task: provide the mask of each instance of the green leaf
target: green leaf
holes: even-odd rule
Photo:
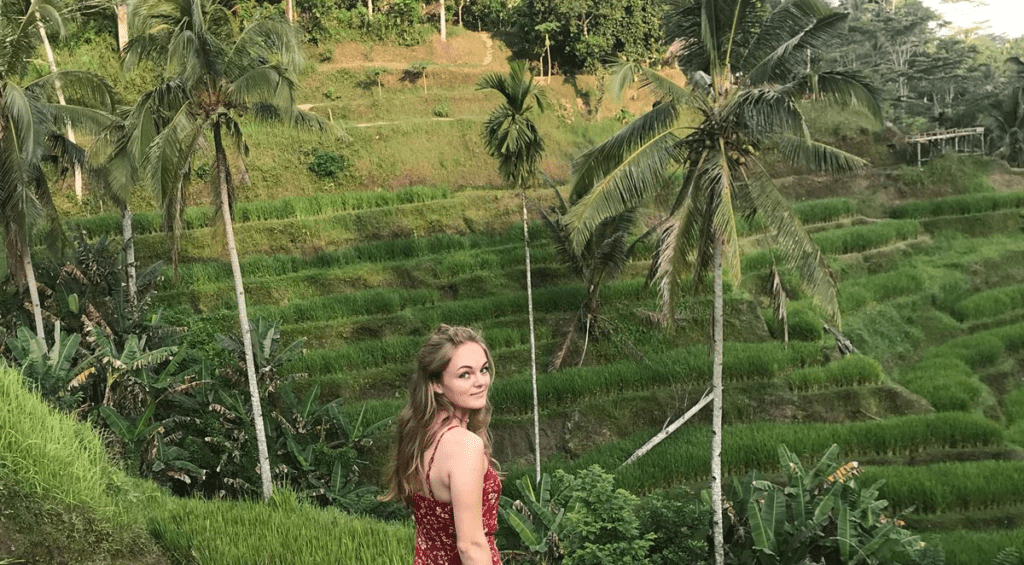
[[[850,563],[850,554],[853,543],[851,537],[851,522],[850,511],[847,505],[841,503],[837,525],[837,539],[841,557],[843,563]]]
[[[770,554],[774,554],[772,550],[775,544],[774,534],[769,525],[765,523],[762,513],[755,499],[751,498],[748,504],[748,517],[755,548]]]
[[[298,412],[303,420],[309,420],[315,406],[316,400],[319,394],[320,386],[318,382],[314,382],[314,383],[301,403]]]
[[[812,519],[814,524],[822,524],[827,520],[832,510],[835,503],[835,496],[830,494],[821,499],[813,514],[813,518]]]
[[[515,529],[523,543],[535,551],[543,550],[544,541],[540,537],[535,528],[520,512],[499,506],[499,510],[508,523]]]
[[[127,442],[134,441],[134,431],[131,426],[124,418],[111,408],[107,406],[101,406],[99,410],[104,419],[113,431],[123,440]]]
[[[786,520],[786,500],[784,494],[777,489],[772,489],[766,493],[764,504],[762,508],[762,521],[767,531],[771,533],[771,542],[770,547],[773,551],[777,551],[777,546],[778,538],[781,533]]]

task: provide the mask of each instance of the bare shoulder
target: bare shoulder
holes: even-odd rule
[[[449,459],[458,461],[459,460],[473,458],[480,458],[484,453],[484,442],[478,435],[462,427],[450,429],[441,440],[441,447],[445,452]]]

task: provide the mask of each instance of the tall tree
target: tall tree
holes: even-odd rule
[[[839,313],[832,274],[824,258],[756,158],[756,150],[773,144],[788,160],[835,173],[864,167],[866,161],[811,139],[798,101],[813,90],[823,101],[867,106],[880,120],[878,93],[861,76],[849,72],[821,71],[807,75],[807,54],[824,48],[842,32],[848,14],[834,12],[821,0],[792,0],[769,12],[757,0],[672,0],[664,19],[666,40],[677,45],[678,67],[694,73],[683,87],[646,68],[624,63],[617,71],[614,90],[620,94],[639,74],[642,84],[662,95],[657,105],[609,139],[583,154],[574,165],[573,191],[580,199],[565,217],[574,247],[580,249],[601,222],[632,208],[669,185],[672,204],[651,266],[650,280],[659,280],[664,321],[674,324],[677,298],[685,275],[692,274],[695,290],[712,274],[714,295],[713,336],[711,483],[716,565],[723,564],[721,465],[722,415],[723,277],[727,271],[737,285],[741,274],[735,215],[760,216],[783,257],[799,274],[810,295],[816,298],[838,325]],[[672,174],[682,169],[681,183],[669,184]]]
[[[272,16],[258,17],[239,32],[237,22],[226,9],[211,0],[137,0],[131,7],[129,22],[132,37],[126,48],[125,66],[130,69],[142,58],[154,59],[164,70],[164,82],[148,95],[146,112],[156,133],[147,147],[141,167],[147,184],[154,190],[172,229],[181,229],[182,191],[187,185],[188,169],[206,134],[212,135],[214,160],[209,179],[215,210],[214,221],[223,227],[227,254],[231,265],[255,427],[263,497],[269,499],[272,489],[269,459],[253,355],[244,288],[233,229],[232,216],[234,185],[229,163],[229,146],[243,174],[248,150],[239,119],[248,112],[259,118],[282,119],[286,124],[331,128],[327,122],[296,107],[294,97],[295,80],[291,72],[302,64],[298,36],[291,24]]]
[[[109,121],[109,115],[77,105],[50,103],[58,83],[76,99],[89,102],[108,109],[112,109],[113,93],[109,85],[95,74],[78,71],[55,72],[24,85],[18,83],[27,73],[29,63],[42,39],[39,23],[60,33],[64,28],[55,4],[49,0],[36,0],[27,5],[19,0],[0,0],[0,91],[0,216],[9,268],[18,284],[28,288],[37,337],[44,340],[42,313],[32,262],[32,235],[43,219],[50,219],[49,241],[56,241],[60,230],[43,162],[55,162],[61,167],[70,167],[84,160],[84,151],[61,134],[67,124],[100,128]]]
[[[536,357],[526,190],[536,181],[540,159],[544,149],[544,142],[533,120],[535,115],[544,111],[549,103],[546,92],[542,90],[521,59],[511,62],[508,74],[490,73],[482,77],[477,84],[477,90],[493,90],[502,96],[503,101],[490,115],[484,123],[483,137],[488,153],[498,161],[499,173],[505,182],[520,190],[522,202],[522,219],[523,225],[531,359],[531,372],[534,400],[535,450],[536,480],[540,483],[539,412],[537,390]]]
[[[57,73],[58,70],[52,48],[49,41],[47,32],[41,16],[37,13],[37,23],[41,40],[51,73]],[[74,179],[74,188],[77,199],[81,202],[83,195],[83,187],[82,168],[81,163],[73,163]],[[58,100],[61,105],[66,105],[64,94],[59,81],[54,82],[54,89]],[[67,124],[67,138],[72,143],[76,143],[76,138],[73,128],[69,121]]]

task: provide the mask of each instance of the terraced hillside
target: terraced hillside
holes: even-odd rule
[[[907,514],[908,525],[945,548],[949,564],[988,564],[1002,546],[1024,547],[1024,493],[1018,478],[1024,461],[1024,180],[1007,172],[996,191],[933,200],[934,186],[908,191],[878,171],[855,180],[796,178],[785,190],[839,278],[844,333],[867,356],[839,358],[832,337],[822,332],[813,308],[791,287],[789,347],[781,343],[763,295],[772,261],[755,222],[744,229],[743,285],[728,291],[726,306],[724,467],[729,474],[776,470],[778,443],[810,459],[837,442],[843,458],[860,461],[864,479],[886,479],[881,495]],[[253,184],[236,208],[236,235],[251,315],[281,321],[285,343],[304,336],[309,352],[285,370],[308,373],[307,385],[320,384],[322,399],[345,398],[349,415],[376,421],[398,413],[415,351],[437,323],[466,324],[482,329],[496,360],[492,424],[497,458],[509,474],[505,488],[533,469],[532,416],[522,239],[514,193],[486,188],[497,183],[495,168],[478,143],[480,119],[495,102],[468,87],[484,70],[503,69],[500,56],[480,65],[443,53],[426,90],[398,79],[405,56],[392,59],[380,51],[357,66],[328,63],[303,78],[304,103],[346,125],[355,142],[345,145],[314,136],[245,123],[255,158],[249,163]],[[673,333],[651,325],[645,312],[656,310],[656,295],[642,284],[647,264],[639,259],[602,289],[603,334],[590,340],[583,364],[552,373],[543,370],[586,293],[579,280],[561,263],[543,224],[531,226],[531,253],[538,328],[541,449],[544,470],[577,470],[595,463],[616,474],[618,486],[644,496],[672,486],[703,487],[707,484],[710,413],[700,414],[635,464],[618,469],[629,455],[700,397],[711,378],[706,339],[710,301],[698,296],[683,304]],[[215,349],[213,334],[233,332],[237,324],[229,269],[203,206],[187,212],[179,279],[168,270],[156,298],[169,321],[192,328],[192,346]],[[569,109],[543,118],[554,149],[542,166],[555,184],[565,179],[570,156],[619,127],[618,121],[585,120],[575,105],[589,84],[554,84]],[[139,212],[135,219],[137,258],[144,265],[169,256],[157,215]],[[119,238],[119,218],[95,213],[96,202],[62,204],[89,235]],[[341,178],[320,182],[304,171],[312,151],[327,147],[346,153],[351,166]],[[380,477],[392,440],[390,430],[374,438],[370,476]],[[377,64],[393,70],[380,88],[365,82],[363,72]],[[554,202],[551,188],[529,193],[536,210]],[[509,524],[501,524],[498,546],[516,547]],[[650,105],[642,98],[630,102],[633,112]],[[336,51],[338,61],[359,58]],[[463,42],[484,40],[466,33]]]
[[[866,480],[886,479],[881,494],[905,515],[909,526],[945,548],[949,563],[985,563],[1007,544],[1024,548],[1024,489],[1018,479],[1024,459],[1024,192],[993,192],[903,203],[887,210],[887,217],[864,217],[855,201],[841,197],[800,202],[794,208],[829,259],[839,279],[844,333],[866,356],[837,357],[833,338],[822,333],[812,307],[791,288],[789,347],[779,342],[762,291],[771,261],[755,225],[746,226],[743,286],[729,293],[726,310],[724,467],[729,474],[776,470],[778,443],[810,458],[838,442],[842,457],[860,461]],[[496,455],[512,481],[532,471],[532,421],[523,255],[514,198],[506,191],[411,188],[389,193],[304,197],[240,204],[238,234],[252,315],[282,321],[284,340],[307,337],[309,352],[286,369],[309,374],[308,383],[319,383],[324,398],[346,398],[352,417],[364,406],[371,422],[399,411],[413,356],[427,333],[440,322],[480,327],[493,349],[498,371],[492,394]],[[708,475],[709,414],[701,414],[633,465],[619,469],[620,462],[702,395],[711,374],[705,335],[710,303],[696,296],[680,309],[681,328],[669,334],[645,321],[644,311],[656,310],[656,296],[643,285],[644,261],[638,261],[602,290],[603,313],[612,325],[603,338],[591,341],[584,365],[547,374],[543,369],[586,292],[559,259],[543,225],[536,223],[531,232],[540,365],[541,447],[544,469],[578,470],[595,463],[615,472],[618,486],[644,496],[674,486],[703,487]],[[233,330],[231,274],[202,222],[203,209],[191,210],[179,282],[168,276],[157,298],[172,319],[224,332]],[[116,218],[95,217],[77,222],[92,235],[115,235]],[[140,238],[140,254],[147,259],[162,257],[163,236],[151,233]],[[371,465],[381,471],[392,439],[389,431],[377,437]],[[551,202],[550,189],[531,194],[538,207]],[[137,217],[140,233],[153,232],[153,218]]]

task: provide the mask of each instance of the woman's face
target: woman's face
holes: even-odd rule
[[[459,417],[465,417],[471,410],[482,409],[486,404],[491,378],[489,363],[483,348],[476,342],[467,342],[456,347],[448,365],[442,373],[441,383],[432,383],[433,391],[443,393],[454,406]]]

